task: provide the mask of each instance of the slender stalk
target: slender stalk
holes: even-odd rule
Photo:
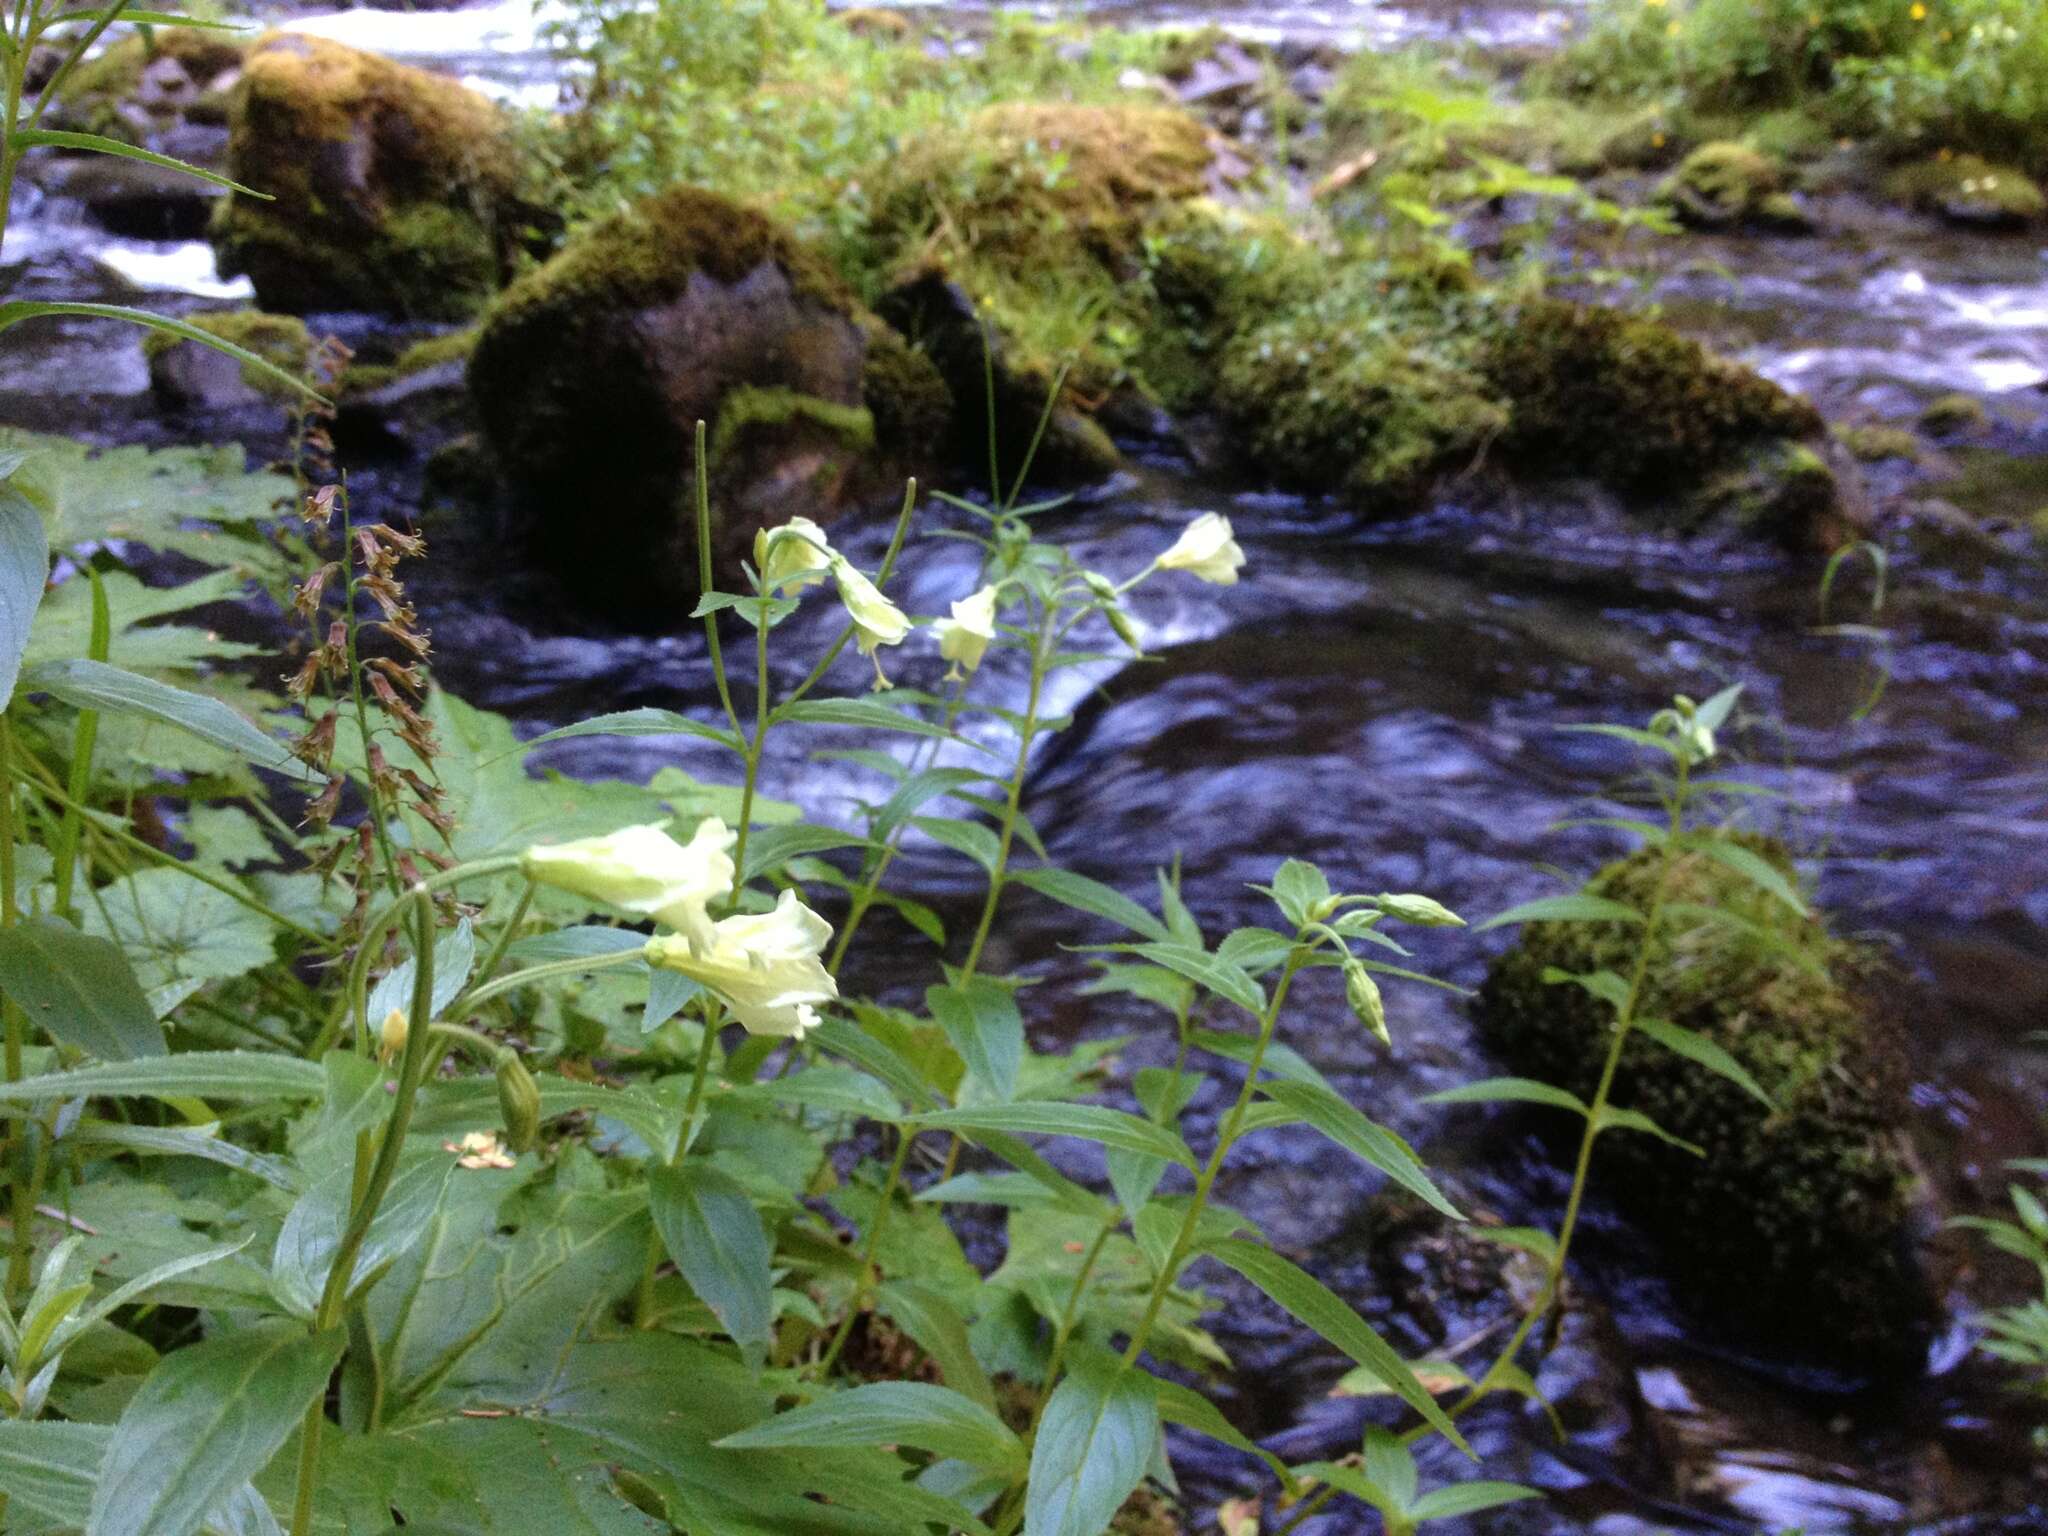
[[[36,1194],[35,1181],[27,1175],[29,1124],[24,1116],[14,1116],[8,1124],[7,1155],[12,1217],[11,1240],[5,1289],[10,1302],[18,1302],[29,1290]],[[11,928],[19,921],[16,892],[14,750],[11,729],[4,717],[0,717],[0,927]],[[0,1015],[4,1015],[5,1080],[11,1083],[22,1079],[28,1024],[20,1006],[10,997],[0,1000]]]
[[[645,958],[640,949],[636,948],[605,955],[572,957],[521,969],[476,986],[451,1005],[451,1012],[457,1007],[474,1007],[501,995],[541,981],[615,968],[640,962]]]
[[[986,899],[960,975],[963,984],[975,974],[988,939],[1004,887],[1008,861],[1012,848],[1031,751],[1039,726],[1038,718],[1059,609],[1049,601],[1032,645],[1029,689],[1018,737],[1018,747],[1013,771],[1007,786],[1004,812],[998,835],[998,853],[990,875]]]
[[[679,1162],[693,1138],[692,1129],[702,1104],[711,1056],[716,1045],[719,1025],[719,1005],[707,995],[702,1000],[703,1027],[674,1160]],[[635,1326],[644,1329],[652,1326],[656,1275],[663,1252],[663,1242],[658,1230],[651,1232],[635,1302]]]
[[[700,419],[695,425],[694,444],[695,476],[694,480],[700,598],[714,591],[708,475],[706,423]],[[716,612],[708,612],[704,616],[708,652],[719,697],[730,726],[736,736],[742,730],[726,677]]]
[[[901,1182],[915,1134],[899,1127],[896,1151],[865,1238],[861,1255],[861,1280],[817,1369],[819,1377],[828,1376],[844,1348],[861,1305],[874,1285],[876,1256],[888,1213]]]
[[[756,628],[756,707],[754,728],[744,753],[744,771],[742,795],[734,852],[734,873],[730,899],[735,905],[739,902],[746,875],[746,853],[765,739],[769,728],[770,694],[769,690],[767,600],[765,594],[761,601]]]
[[[52,844],[55,874],[55,907],[60,914],[70,914],[80,835],[83,823],[82,805],[90,793],[91,775],[99,718],[97,710],[81,709],[75,724],[67,793],[73,804],[64,811]],[[105,662],[110,651],[110,610],[99,571],[88,565],[86,570],[91,592],[91,617],[88,646],[88,659]]]
[[[403,894],[403,884],[383,806],[373,777],[367,770],[373,740],[362,677],[359,642],[359,626],[351,502],[344,479],[339,500],[342,522],[343,598],[347,680],[366,765],[362,787],[378,853],[394,898]]]

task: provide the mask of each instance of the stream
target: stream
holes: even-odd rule
[[[1424,891],[1475,918],[1542,893],[1618,851],[1606,833],[1555,829],[1571,816],[1617,814],[1610,790],[1631,766],[1615,744],[1557,729],[1572,721],[1639,721],[1672,695],[1744,682],[1746,725],[1731,740],[1748,776],[1789,796],[1780,827],[1809,858],[1839,931],[1877,937],[1909,974],[1916,1136],[1941,1206],[1981,1212],[2003,1204],[2004,1160],[2043,1153],[2048,1057],[2022,1038],[2048,1021],[2048,565],[1950,535],[1939,508],[1882,523],[1892,567],[1880,638],[1821,632],[1817,566],[1743,548],[1668,543],[1560,495],[1480,508],[1450,498],[1411,520],[1363,527],[1337,508],[1229,482],[1161,448],[1074,500],[1053,525],[1085,564],[1119,576],[1140,568],[1198,511],[1229,513],[1250,558],[1238,588],[1155,578],[1133,602],[1152,662],[1072,674],[1051,708],[1076,714],[1034,767],[1026,804],[1055,861],[1146,898],[1154,869],[1178,856],[1191,904],[1211,935],[1266,917],[1249,885],[1291,852],[1318,860],[1339,889]],[[1561,1447],[1536,1413],[1492,1407],[1473,1426],[1490,1474],[1532,1481],[1552,1498],[1465,1522],[1475,1532],[1648,1536],[1661,1531],[1955,1534],[2048,1530],[2048,1503],[2027,1513],[2030,1412],[1972,1356],[1970,1310],[2014,1278],[1961,1276],[1923,1377],[1888,1394],[1856,1393],[1743,1356],[1672,1303],[1643,1239],[1599,1209],[1582,1257],[1598,1304],[1549,1359],[1539,1384],[1586,1411]],[[1908,424],[1931,398],[1962,390],[1992,410],[1990,434],[1915,484],[1900,463],[1865,467],[1871,501],[2025,515],[2048,503],[2048,260],[2039,238],[1950,232],[1861,208],[1811,238],[1690,237],[1674,242],[1654,294],[1681,325],[1813,399],[1832,420]],[[446,687],[533,732],[611,708],[714,708],[699,630],[631,637],[568,626],[478,548],[452,548],[414,584]],[[1522,1116],[1424,1107],[1422,1095],[1493,1071],[1457,998],[1392,985],[1393,1055],[1372,1049],[1333,988],[1309,984],[1283,1036],[1370,1114],[1403,1133],[1475,1203],[1508,1223],[1555,1223],[1562,1182]],[[158,418],[134,333],[69,321],[17,332],[0,364],[0,421],[110,443],[242,439],[260,456],[282,442],[275,422]],[[159,304],[180,312],[246,301],[200,243],[114,239],[25,187],[0,278],[17,294]],[[1239,1425],[1293,1460],[1354,1450],[1370,1406],[1327,1394],[1346,1363],[1252,1294],[1223,1286],[1211,1326],[1237,1363],[1220,1396]],[[1360,1214],[1375,1189],[1342,1152],[1301,1128],[1264,1133],[1227,1172],[1222,1191],[1335,1288],[1373,1309]],[[1536,4],[1105,4],[1092,10],[1120,22],[1215,21],[1260,37],[1373,46],[1451,32],[1520,47],[1554,40],[1576,7]],[[447,12],[350,11],[295,23],[537,103],[556,89],[525,2]],[[1042,977],[1044,1039],[1129,1034],[1128,1067],[1170,1060],[1159,1017],[1120,997],[1087,997],[1070,914],[1018,892],[987,963]],[[633,738],[560,743],[544,760],[568,772],[641,779],[669,762],[717,779],[729,769],[688,740]],[[876,783],[848,764],[784,755],[766,782],[827,821]],[[899,600],[913,613],[941,612],[974,578],[964,546],[926,538],[906,555]],[[862,945],[849,990],[912,999],[933,971],[922,942]],[[957,926],[979,893],[953,855],[911,848],[897,881]],[[1251,1480],[1236,1454],[1190,1437],[1174,1445],[1186,1494],[1202,1510]],[[1501,937],[1425,933],[1420,967],[1472,986]],[[417,470],[396,464],[351,475],[357,501],[388,517],[418,503]],[[794,682],[833,630],[821,604],[778,632],[779,674]],[[892,667],[901,682],[934,685],[941,666],[927,648]],[[1377,1523],[1333,1512],[1302,1527],[1311,1536],[1350,1536]],[[998,670],[977,694],[1017,704],[1023,681]],[[1216,1088],[1190,1114],[1196,1139],[1221,1107]],[[887,534],[871,528],[845,542],[871,561]]]

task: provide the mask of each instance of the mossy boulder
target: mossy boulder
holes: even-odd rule
[[[1991,424],[1991,414],[1983,402],[1975,396],[1964,392],[1953,392],[1935,398],[1924,407],[1919,418],[1921,428],[1935,437],[1954,437],[1978,434],[1987,430]]]
[[[1645,507],[1661,509],[1687,532],[1701,520],[1699,488],[1767,450],[1822,438],[1823,422],[1813,406],[1756,373],[1713,352],[1654,319],[1609,307],[1542,298],[1524,305],[1489,336],[1477,368],[1512,410],[1498,447],[1505,461],[1528,472],[1589,477],[1629,495]],[[1785,469],[1796,471],[1804,493],[1782,502],[1778,516],[1752,520],[1751,528],[1791,547],[1824,546],[1836,540],[1837,499],[1822,492],[1814,458],[1780,456]]]
[[[352,360],[333,390],[337,410],[331,431],[337,446],[346,454],[361,457],[428,457],[451,439],[474,429],[474,415],[466,382],[467,363],[477,341],[477,327],[469,326],[426,337],[404,347],[387,363]]]
[[[218,131],[226,126],[228,94],[243,65],[248,45],[231,34],[192,28],[153,28],[118,39],[75,69],[52,113],[56,126],[104,135],[122,142],[197,159],[211,159],[204,150],[218,144]],[[215,131],[210,135],[194,135],[180,131],[195,127]]]
[[[267,202],[231,193],[217,209],[210,233],[224,275],[248,275],[264,308],[283,311],[356,310],[420,319],[463,319],[474,315],[496,290],[528,235],[534,212],[525,197],[527,164],[509,117],[489,100],[454,80],[315,37],[273,32],[254,45],[232,97],[228,171],[233,178],[271,196]]]
[[[2035,224],[2048,209],[2048,198],[2031,177],[2014,167],[1994,164],[1974,155],[1936,156],[1895,170],[1885,181],[1885,192],[1896,200],[1963,226],[2015,230]]]
[[[1645,1134],[1616,1131],[1601,1138],[1594,1183],[1665,1242],[1674,1280],[1745,1336],[1814,1362],[1858,1373],[1909,1371],[1921,1364],[1935,1307],[1915,1252],[1915,1181],[1904,1137],[1909,1080],[1897,1025],[1877,1004],[1894,987],[1874,955],[1831,934],[1727,866],[1697,853],[1686,855],[1664,890],[1664,914],[1651,947],[1639,1014],[1694,1031],[1727,1051],[1774,1100],[1769,1110],[1734,1082],[1637,1035],[1625,1047],[1612,1101],[1704,1150],[1701,1157]],[[1483,1036],[1511,1069],[1591,1098],[1611,1036],[1612,1009],[1575,985],[1547,979],[1557,973],[1633,975],[1641,929],[1630,924],[1533,923],[1490,971],[1478,998]],[[1588,884],[1588,891],[1647,910],[1659,883],[1657,856],[1645,852],[1606,867]],[[1781,844],[1746,836],[1741,846],[1790,881],[1794,864]]]
[[[152,329],[144,334],[143,349],[155,398],[165,410],[229,410],[271,404],[289,404],[302,397],[282,380],[203,343]],[[293,376],[306,376],[313,363],[315,344],[305,324],[297,317],[245,310],[192,316],[191,325],[251,353]]]
[[[486,314],[468,365],[468,383],[502,479],[516,490],[535,546],[568,586],[639,622],[678,620],[697,589],[694,428],[708,425],[716,565],[730,575],[759,527],[802,513],[823,522],[871,494],[882,474],[929,459],[952,403],[931,365],[887,333],[815,253],[766,216],[699,188],[674,187],[593,226],[505,291]]]
[[[1740,141],[1719,141],[1704,145],[1689,153],[1662,185],[1658,196],[1681,221],[1697,228],[1716,229],[1753,226],[1789,233],[1810,232],[1813,223],[1788,188],[1783,167],[1776,159]]]
[[[1107,439],[1085,419],[1086,407],[1130,386],[1129,354],[1149,315],[1142,292],[1147,235],[1158,219],[1207,192],[1217,155],[1209,130],[1189,113],[1163,106],[1012,103],[983,109],[956,126],[919,135],[874,179],[874,247],[883,282],[896,296],[881,309],[933,354],[960,404],[957,445],[969,462],[985,461],[985,395],[980,337],[984,325],[995,340],[999,426],[1021,417],[1026,440],[1061,369],[1069,369],[1050,450],[1037,466],[1051,477],[1072,479],[1094,474]]]

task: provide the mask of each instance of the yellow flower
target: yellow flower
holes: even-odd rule
[[[1909,12],[1912,19],[1916,22],[1924,21],[1928,15],[1928,7],[1919,0],[1915,0],[1915,3],[1911,5]]]
[[[811,519],[796,516],[777,528],[757,531],[754,542],[754,564],[765,588],[787,598],[810,586],[821,584],[835,557],[823,529]]]
[[[752,1034],[799,1038],[818,1021],[814,1006],[838,997],[836,982],[819,959],[833,932],[829,924],[785,889],[771,913],[730,916],[712,925],[708,943],[699,945],[682,936],[660,936],[649,941],[644,952],[650,964],[674,970],[697,981],[719,995],[742,1026]]]
[[[1186,571],[1203,581],[1219,585],[1232,585],[1238,581],[1237,570],[1245,564],[1245,555],[1234,539],[1229,519],[1214,513],[1204,513],[1187,526],[1178,539],[1154,562],[1161,569]]]
[[[729,890],[735,874],[730,852],[736,837],[718,817],[702,821],[688,845],[679,844],[664,828],[652,825],[629,826],[601,836],[555,845],[530,847],[520,860],[523,873],[536,882],[561,888],[626,911],[648,916],[701,940],[710,932],[706,904]]]
[[[951,618],[938,621],[934,628],[939,640],[941,656],[953,664],[948,676],[956,679],[977,669],[995,633],[995,611],[997,588],[988,584],[966,598],[951,603]]]
[[[843,557],[834,555],[831,569],[840,598],[854,624],[856,644],[862,655],[874,658],[877,647],[900,644],[913,627],[906,615]],[[878,689],[888,684],[877,660],[875,666]]]
[[[465,1135],[459,1143],[443,1143],[444,1150],[458,1154],[457,1165],[465,1169],[509,1169],[516,1165],[516,1158],[504,1149],[495,1134],[487,1132],[473,1132]]]

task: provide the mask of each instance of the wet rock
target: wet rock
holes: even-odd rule
[[[460,319],[474,315],[497,287],[536,216],[523,194],[528,165],[506,113],[458,82],[315,37],[272,33],[255,44],[233,97],[228,174],[274,198],[267,202],[232,194],[220,205],[210,230],[224,275],[247,274],[265,308],[289,312],[356,310],[411,318]]]
[[[571,587],[640,622],[674,621],[697,590],[694,424],[708,423],[716,562],[732,572],[757,528],[802,513],[824,522],[878,490],[885,464],[915,461],[930,452],[948,401],[931,364],[888,339],[821,259],[766,217],[708,192],[677,186],[593,227],[503,293],[484,320],[467,373],[483,430],[506,482],[515,488],[536,549]],[[604,510],[596,555],[589,512]]]
[[[293,402],[299,394],[283,381],[200,342],[150,330],[142,341],[153,393],[160,406],[169,411],[224,411]],[[250,352],[290,374],[303,377],[313,363],[314,343],[304,323],[297,318],[248,310],[192,316],[192,325]]]
[[[2014,230],[2029,227],[2048,210],[2048,198],[2027,174],[2011,166],[1994,164],[1972,154],[1931,158],[1895,171],[1884,183],[1888,196],[1963,227]]]
[[[1810,233],[1814,226],[1811,217],[1787,187],[1783,167],[1777,160],[1741,142],[1719,141],[1702,146],[1688,154],[1659,190],[1660,198],[1682,222],[1697,228],[1718,229],[1751,226],[1782,233]]]
[[[1769,1109],[1735,1083],[1638,1035],[1625,1050],[1613,1100],[1704,1151],[1702,1156],[1641,1133],[1611,1133],[1600,1144],[1601,1185],[1666,1244],[1674,1282],[1744,1334],[1797,1357],[1856,1374],[1900,1374],[1923,1364],[1935,1305],[1918,1257],[1918,1184],[1902,1128],[1908,1122],[1907,1080],[1897,1025],[1876,1000],[1897,986],[1868,951],[1838,939],[1717,862],[1691,855],[1665,889],[1666,916],[1649,961],[1641,1013],[1698,1033],[1727,1051],[1774,1099]],[[1591,1095],[1607,1047],[1613,1010],[1575,985],[1549,983],[1550,973],[1633,972],[1638,930],[1618,924],[1537,924],[1489,971],[1478,1011],[1485,1037],[1514,1071]],[[1600,871],[1587,889],[1642,907],[1651,900],[1656,864],[1640,854]],[[1788,878],[1794,873],[1785,849],[1759,837],[1745,846]],[[1677,915],[1678,903],[1728,912],[1735,923]]]
[[[1981,400],[1969,394],[1957,392],[1938,397],[1923,408],[1919,420],[1922,429],[1935,437],[1948,438],[1981,433],[1991,425],[1991,414]]]
[[[179,171],[144,162],[99,155],[53,157],[39,169],[39,180],[54,195],[79,201],[96,223],[114,235],[145,240],[188,240],[202,237],[222,190]]]
[[[477,331],[472,327],[423,340],[405,349],[390,365],[352,363],[337,386],[332,436],[344,454],[369,457],[425,457],[454,438],[475,428],[466,376],[467,363],[475,345]]]

